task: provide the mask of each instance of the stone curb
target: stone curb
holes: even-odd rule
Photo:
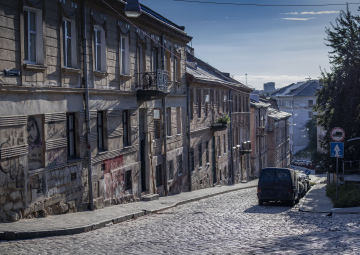
[[[129,214],[124,216],[124,215],[114,218],[110,220],[109,219],[89,225],[80,227],[61,229],[39,231],[35,231],[31,232],[27,231],[21,232],[10,231],[0,232],[0,240],[12,240],[27,239],[47,237],[51,236],[72,235],[86,232],[98,229],[105,227],[110,223],[115,224],[120,223],[125,221],[165,210],[174,207],[207,198],[239,190],[244,189],[250,188],[257,187],[257,184],[244,187],[238,187],[209,194],[203,195],[193,198],[185,199],[182,201],[176,202],[166,205],[162,208],[153,210],[149,209]]]

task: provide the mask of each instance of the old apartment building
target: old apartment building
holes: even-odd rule
[[[250,111],[249,96],[252,89],[231,78],[228,73],[223,73],[201,60],[194,56],[194,50],[188,47],[187,58],[187,67],[186,71],[189,90],[188,96],[190,132],[189,167],[191,174],[191,186],[192,190],[209,187],[214,185],[236,183],[248,180],[250,171],[250,154],[251,150],[250,137]]]
[[[252,146],[251,159],[251,169],[252,171],[251,176],[255,178],[259,177],[262,168],[269,167],[290,167],[290,146],[289,123],[290,114],[279,110],[276,101],[270,98],[260,98],[258,93],[254,92],[251,95],[251,142]]]
[[[53,0],[31,0],[17,1],[3,0],[0,5],[1,32],[0,39],[0,70],[4,70],[0,78],[0,220],[18,220],[19,218],[81,210],[90,207],[95,208],[137,200],[148,193],[164,195],[189,190],[187,165],[188,159],[186,127],[187,120],[185,46],[191,39],[181,27],[171,22],[145,6],[141,6],[142,14],[137,18],[126,18],[124,11],[125,2],[120,0],[91,0],[87,1]]]

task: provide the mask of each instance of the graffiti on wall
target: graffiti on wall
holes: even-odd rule
[[[66,126],[61,124],[57,124],[54,122],[49,122],[47,126],[47,133],[48,139],[56,139],[65,138],[66,136],[65,127]]]
[[[58,148],[47,151],[47,166],[49,167],[58,166],[62,164],[66,163],[66,151],[65,147],[61,147],[63,148]]]
[[[0,163],[0,168],[2,172],[6,173],[10,173],[10,177],[11,179],[16,181],[16,187],[20,188],[24,186],[24,168],[22,164],[21,165],[19,156],[15,156],[15,157],[6,158],[1,160]],[[0,148],[4,148],[11,147],[9,142],[7,142],[0,144]],[[5,178],[4,176],[3,179]]]
[[[42,151],[42,143],[43,145],[42,138],[41,117],[42,116],[30,116],[28,117],[27,128],[27,132],[28,154],[29,170],[40,168],[43,166]]]
[[[114,198],[115,198],[123,194],[124,190],[124,169],[120,169],[124,164],[123,156],[122,155],[111,159],[104,160],[103,163],[105,165],[104,178],[105,199]]]

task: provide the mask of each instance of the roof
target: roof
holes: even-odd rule
[[[261,101],[257,101],[252,99],[250,101],[250,105],[251,107],[260,108],[265,108],[270,106],[271,104],[265,102],[260,100]]]
[[[253,89],[230,77],[230,75],[226,73],[220,71],[208,64],[192,55],[191,53],[187,52],[186,71],[187,75],[191,76],[193,80],[200,82],[216,84],[221,85],[235,86],[247,92],[251,92]]]
[[[268,110],[268,117],[273,118],[271,119],[278,120],[285,119],[291,117],[291,114],[286,112],[282,111],[269,107]]]
[[[308,80],[310,81],[303,82],[299,82],[295,84],[294,83],[280,89],[272,94],[272,96],[315,96],[316,93],[318,89],[320,89],[321,84],[320,84],[318,80]]]

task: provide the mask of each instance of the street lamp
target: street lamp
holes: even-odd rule
[[[141,9],[140,5],[139,0],[127,0],[127,4],[125,5],[125,9],[124,9],[126,16],[132,18],[136,18],[140,16],[141,14]]]

